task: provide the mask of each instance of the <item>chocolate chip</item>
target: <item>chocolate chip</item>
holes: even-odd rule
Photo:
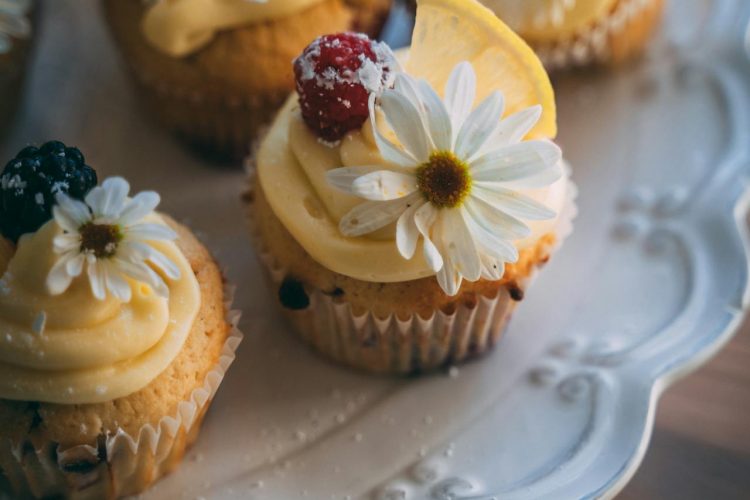
[[[299,310],[306,309],[310,304],[310,300],[304,289],[304,285],[299,281],[290,277],[286,277],[279,288],[279,299],[282,305],[287,308],[293,310]]]
[[[92,471],[98,467],[99,461],[94,462],[86,460],[82,460],[80,461],[67,463],[62,465],[63,471],[67,473],[82,474],[86,474]]]
[[[516,285],[515,284],[511,285],[510,285],[508,289],[511,299],[517,302],[522,301],[524,298],[524,291]]]
[[[343,296],[345,293],[341,288],[335,287],[332,291],[328,292],[324,292],[328,295],[335,298],[339,298]]]

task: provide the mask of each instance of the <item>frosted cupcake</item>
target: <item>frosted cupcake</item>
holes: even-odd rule
[[[403,374],[437,369],[486,352],[497,342],[531,277],[569,230],[574,189],[564,172],[560,149],[550,139],[556,135],[554,96],[547,76],[532,50],[478,2],[461,0],[428,0],[420,3],[413,42],[402,68],[385,45],[351,33],[322,37],[311,44],[295,62],[298,94],[290,97],[261,145],[252,169],[249,213],[260,256],[267,267],[274,292],[300,335],[328,358],[371,372]]]
[[[261,2],[242,0],[104,0],[105,12],[113,34],[135,78],[147,107],[164,124],[202,152],[222,158],[241,158],[248,150],[259,129],[267,124],[293,88],[293,78],[288,63],[315,37],[327,32],[355,29],[376,35],[385,22],[392,0],[270,0]]]
[[[97,186],[97,177],[78,150],[53,140],[39,148],[27,147],[8,163],[0,176],[0,418],[0,472],[8,479],[15,495],[37,497],[114,498],[138,493],[177,466],[187,448],[196,438],[204,415],[241,339],[233,320],[227,320],[223,279],[211,256],[186,227],[154,211],[160,200],[155,192],[142,192],[130,198],[128,182],[121,178],[110,178]]]
[[[660,21],[664,7],[664,0],[481,0],[491,8],[535,49],[546,66],[553,69],[597,63],[620,64],[638,55],[643,51]]]
[[[0,3],[0,136],[7,127],[19,103],[24,79],[32,45],[32,27],[31,16],[34,6],[33,0],[5,0]]]

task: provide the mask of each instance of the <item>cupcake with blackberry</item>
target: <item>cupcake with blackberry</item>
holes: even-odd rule
[[[146,105],[161,122],[201,151],[222,158],[242,157],[246,153],[260,128],[267,124],[293,88],[294,79],[288,64],[315,37],[324,33],[352,29],[377,35],[386,20],[392,0],[268,0],[263,2],[242,0],[105,0],[105,11],[113,34],[134,76]]]
[[[554,69],[598,63],[611,64],[620,64],[642,53],[660,21],[664,8],[664,0],[481,0],[492,9],[533,47],[549,69]]]
[[[32,46],[32,37],[33,33],[31,17],[34,6],[33,0],[5,0],[0,3],[0,136],[5,131],[18,105]]]
[[[298,93],[289,98],[261,145],[250,171],[249,215],[258,250],[281,304],[302,337],[329,358],[371,372],[401,374],[433,370],[486,352],[497,342],[532,276],[570,230],[575,189],[568,178],[560,150],[551,140],[556,134],[554,95],[547,75],[532,50],[488,10],[473,0],[427,0],[420,2],[412,47],[396,58],[385,45],[351,33],[320,37],[294,61]]]
[[[187,447],[196,439],[203,417],[241,338],[233,318],[228,320],[222,276],[209,254],[186,227],[155,211],[160,199],[155,192],[141,192],[131,197],[128,183],[120,177],[106,179],[98,186],[96,174],[78,150],[52,140],[39,148],[27,147],[6,165],[0,176],[0,398],[0,472],[8,479],[15,495],[38,497],[114,498],[138,493],[177,466]]]

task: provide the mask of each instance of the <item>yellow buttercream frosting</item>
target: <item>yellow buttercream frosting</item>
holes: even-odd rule
[[[506,23],[525,38],[541,42],[546,41],[552,41],[573,36],[583,28],[589,26],[606,17],[618,0],[481,0],[489,7]]]
[[[158,376],[176,357],[188,336],[200,306],[200,289],[188,261],[173,242],[155,242],[149,243],[178,266],[182,278],[173,281],[164,277],[170,291],[169,298],[160,297],[147,285],[128,279],[133,291],[131,302],[123,303],[111,296],[101,301],[93,297],[85,273],[75,280],[65,294],[53,296],[47,292],[46,278],[57,258],[53,251],[53,238],[62,231],[54,221],[50,221],[35,233],[22,237],[14,254],[0,251],[0,398],[55,403],[82,404],[103,402],[126,396],[143,388]],[[152,216],[150,222],[164,223],[158,216]]]
[[[341,235],[338,225],[343,215],[364,200],[341,192],[329,186],[325,178],[326,172],[338,167],[371,165],[374,171],[382,169],[384,162],[375,145],[369,123],[360,131],[349,133],[337,147],[324,144],[304,125],[297,102],[297,96],[293,94],[280,112],[257,156],[257,174],[264,194],[275,214],[299,243],[317,262],[336,272],[353,278],[371,282],[404,282],[434,275],[425,261],[420,247],[411,261],[404,259],[396,249],[394,224],[371,235],[352,238]],[[525,190],[521,192],[560,213],[567,197],[568,180],[564,177],[545,189]],[[553,231],[556,220],[528,222],[532,230],[531,236],[515,242],[519,249],[533,245],[541,237]]]
[[[219,31],[271,20],[291,15],[319,3],[324,0],[159,0],[150,7],[143,18],[142,27],[145,38],[158,50],[173,57],[182,57],[193,53],[208,44]]]

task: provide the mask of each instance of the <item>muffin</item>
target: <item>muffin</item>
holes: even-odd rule
[[[155,210],[160,197],[152,191],[129,196],[129,185],[122,177],[109,178],[98,186],[96,174],[78,150],[52,140],[39,148],[28,146],[7,164],[0,178],[0,413],[0,472],[7,478],[16,496],[82,498],[115,498],[139,493],[178,465],[188,446],[196,439],[204,415],[242,337],[236,329],[236,314],[227,312],[223,278],[211,256],[187,228]]]
[[[351,33],[324,36],[312,43],[294,63],[298,92],[287,100],[249,166],[248,212],[252,233],[275,295],[300,336],[326,357],[352,367],[378,373],[407,374],[436,370],[487,352],[497,342],[518,302],[522,301],[531,278],[569,231],[575,191],[558,148],[551,140],[556,134],[554,95],[547,76],[533,51],[484,6],[468,0],[428,0],[420,2],[412,47],[396,56],[385,45]]]
[[[529,1],[509,0],[481,0],[523,37],[537,52],[548,69],[555,69],[599,63],[617,65],[626,62],[642,53],[660,21],[664,8],[664,0],[533,0]]]
[[[8,0],[0,3],[0,136],[2,136],[15,112],[20,100],[21,92],[32,45],[32,24],[31,17],[34,6],[33,0]]]
[[[385,21],[393,0],[270,0],[266,2],[248,2],[244,0],[163,0],[148,2],[140,0],[104,0],[105,11],[111,30],[134,77],[145,105],[160,122],[183,138],[198,151],[217,159],[238,159],[247,153],[259,130],[267,124],[292,90],[294,81],[288,63],[314,38],[324,33],[352,29],[377,35]]]

